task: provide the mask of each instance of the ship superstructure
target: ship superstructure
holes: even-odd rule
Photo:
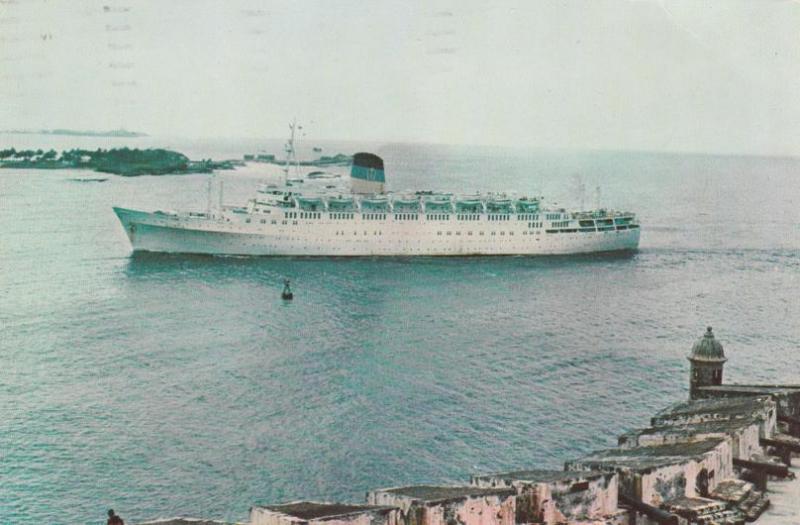
[[[114,207],[115,211],[125,229],[134,251],[227,255],[324,256],[435,256],[568,254],[636,250],[639,243],[639,224],[634,213],[607,210],[579,211],[544,207],[540,197],[517,197],[499,193],[464,195],[426,191],[407,193],[386,193],[383,160],[373,154],[359,153],[353,157],[349,192],[331,186],[297,192],[293,186],[263,185],[245,207],[225,206],[213,211],[180,213],[158,211],[150,212]]]

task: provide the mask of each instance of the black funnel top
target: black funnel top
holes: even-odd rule
[[[354,154],[353,159],[353,165],[361,167],[374,169],[383,170],[384,168],[383,160],[378,156],[371,153],[362,152]]]

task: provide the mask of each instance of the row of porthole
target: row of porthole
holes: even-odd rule
[[[484,236],[485,232],[479,230],[478,235],[480,236]],[[498,233],[502,236],[506,235],[506,231],[501,231]],[[446,233],[447,236],[451,236],[453,232],[448,230]],[[461,231],[456,231],[455,233],[456,237],[461,235]],[[473,231],[469,231],[465,233],[469,236],[473,235]],[[509,237],[514,235],[514,231],[509,231],[508,233]],[[442,231],[437,231],[437,235],[440,236],[443,234]],[[497,232],[494,231],[490,232],[493,237]],[[525,230],[522,234],[528,234]]]
[[[308,241],[308,238],[294,237],[289,237],[284,240],[291,241]],[[372,234],[373,236],[378,235],[382,235],[382,231],[373,231]],[[338,235],[346,235],[345,231],[339,231],[335,233]],[[318,238],[314,240],[318,242],[321,240],[330,240],[330,238],[326,239],[320,239]],[[370,232],[364,231],[363,234],[364,236],[368,236]],[[277,240],[283,240],[285,239],[282,237],[278,237]],[[354,236],[358,236],[358,232],[353,232]],[[540,241],[539,237],[536,237],[535,240]],[[408,241],[403,241],[402,242],[407,245]],[[449,236],[453,232],[447,232]],[[479,234],[483,235],[483,232],[479,232]],[[252,244],[251,245],[256,246],[259,244]],[[423,241],[417,240],[418,243]],[[500,232],[502,236],[504,232]],[[469,231],[468,234],[472,234]],[[496,232],[492,232],[493,235]],[[438,233],[441,235],[441,232]]]
[[[541,232],[529,232],[523,229],[522,234],[525,235],[539,235]],[[346,235],[345,230],[338,230],[334,233],[338,236]],[[382,235],[382,230],[373,231],[373,235]],[[548,230],[547,233],[558,233],[561,231],[553,230]],[[467,231],[466,236],[473,236],[473,231]],[[484,236],[485,232],[479,230],[478,235],[480,236]],[[440,231],[437,231],[437,236],[442,236],[444,232]],[[445,235],[450,236],[454,233],[448,230]],[[459,236],[463,233],[457,230],[454,235]],[[498,233],[502,236],[506,235],[506,231],[501,231]],[[498,232],[493,231],[489,233],[493,236],[497,234]],[[512,236],[516,233],[509,231],[507,235]],[[368,232],[364,231],[364,235],[368,235]],[[356,230],[352,234],[357,235]],[[281,222],[286,223],[286,220]],[[228,227],[229,230],[233,228]]]
[[[343,231],[336,231],[334,236],[347,236],[347,232]],[[382,231],[373,231],[372,234],[374,236],[382,236]],[[286,240],[309,240],[299,237],[295,238],[291,237]],[[369,236],[370,232],[364,231],[362,236]],[[353,231],[353,236],[359,236],[358,232]],[[451,236],[453,232],[446,232],[446,236]],[[471,236],[473,232],[468,232],[466,235]],[[484,235],[484,232],[479,232],[480,237]],[[505,235],[504,232],[500,232],[501,237]],[[437,234],[441,236],[443,232],[437,232]],[[283,239],[283,237],[277,237],[278,240]],[[457,231],[456,236],[461,235]],[[492,232],[492,236],[494,236],[496,232]],[[513,236],[513,234],[509,232],[509,236]],[[317,241],[321,240],[318,237],[316,240]],[[421,240],[417,240],[417,242],[422,242]],[[539,240],[538,236],[535,240]],[[401,242],[407,242],[406,240]]]
[[[420,214],[412,213],[399,213],[394,215],[394,220],[418,220]],[[480,220],[481,214],[457,214],[456,219],[460,221],[475,221]],[[451,219],[451,215],[447,214],[425,214],[426,220],[447,221]],[[351,219],[355,219],[354,213],[330,213],[329,219],[334,220]],[[490,214],[486,216],[488,221],[506,221],[510,220],[511,216],[506,214]],[[363,214],[361,220],[387,220],[387,214]],[[317,212],[299,212],[299,218],[304,219],[321,219],[321,213]],[[538,215],[525,214],[516,216],[519,221],[538,220]],[[298,212],[287,212],[284,218],[298,218]],[[250,218],[245,221],[250,223]]]
[[[546,233],[576,233],[572,230],[567,231],[563,230],[547,230]],[[540,232],[533,232],[523,231],[522,234],[525,235],[535,235],[533,234],[539,235]],[[337,231],[335,235],[345,235],[344,231]],[[375,231],[372,235],[382,235],[382,231]],[[472,236],[473,232],[470,231],[465,233],[468,236]],[[512,231],[508,231],[509,236],[513,236],[514,232]],[[461,232],[456,230],[456,236],[460,236]],[[442,232],[438,230],[437,235],[441,237]],[[501,236],[506,235],[504,231],[499,232]],[[477,232],[480,236],[484,236],[484,232]],[[445,234],[449,236],[453,233],[449,231]],[[265,223],[265,220],[261,219],[261,224]],[[491,232],[491,235],[495,235],[497,232]],[[232,227],[228,227],[227,230],[232,230]],[[282,221],[283,225],[288,221]],[[364,235],[368,235],[368,233],[364,231]],[[296,220],[292,222],[296,225]],[[275,224],[276,220],[271,222]],[[354,235],[357,235],[357,232],[354,232]]]

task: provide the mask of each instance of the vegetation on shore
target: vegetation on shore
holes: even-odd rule
[[[203,173],[209,173],[216,169],[234,169],[235,163],[231,161],[213,161],[209,159],[193,161],[181,153],[164,149],[130,149],[124,148],[88,150],[80,149],[65,150],[59,153],[54,150],[16,150],[12,148],[0,151],[0,168],[43,169],[86,169],[125,176]]]

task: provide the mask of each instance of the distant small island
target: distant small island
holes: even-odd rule
[[[321,156],[316,159],[291,162],[294,164],[304,166],[315,166],[319,167],[332,166],[349,166],[352,162],[352,156],[340,153],[333,156]],[[284,164],[284,160],[278,160],[274,154],[244,154],[243,159],[247,162],[257,162],[275,164]],[[321,148],[314,148],[316,152],[321,151]]]
[[[130,131],[121,128],[116,130],[103,131],[59,129],[54,129],[48,130],[44,129],[40,130],[3,130],[2,133],[9,134],[24,134],[47,135],[81,136],[88,137],[118,137],[127,138],[148,137],[146,133]]]
[[[193,161],[181,153],[164,149],[131,149],[126,148],[88,150],[80,149],[65,150],[60,153],[52,149],[48,151],[38,150],[17,150],[13,148],[0,151],[0,168],[37,169],[85,169],[125,176],[209,173],[218,169],[233,169],[240,163],[236,161],[215,161],[208,159]]]

